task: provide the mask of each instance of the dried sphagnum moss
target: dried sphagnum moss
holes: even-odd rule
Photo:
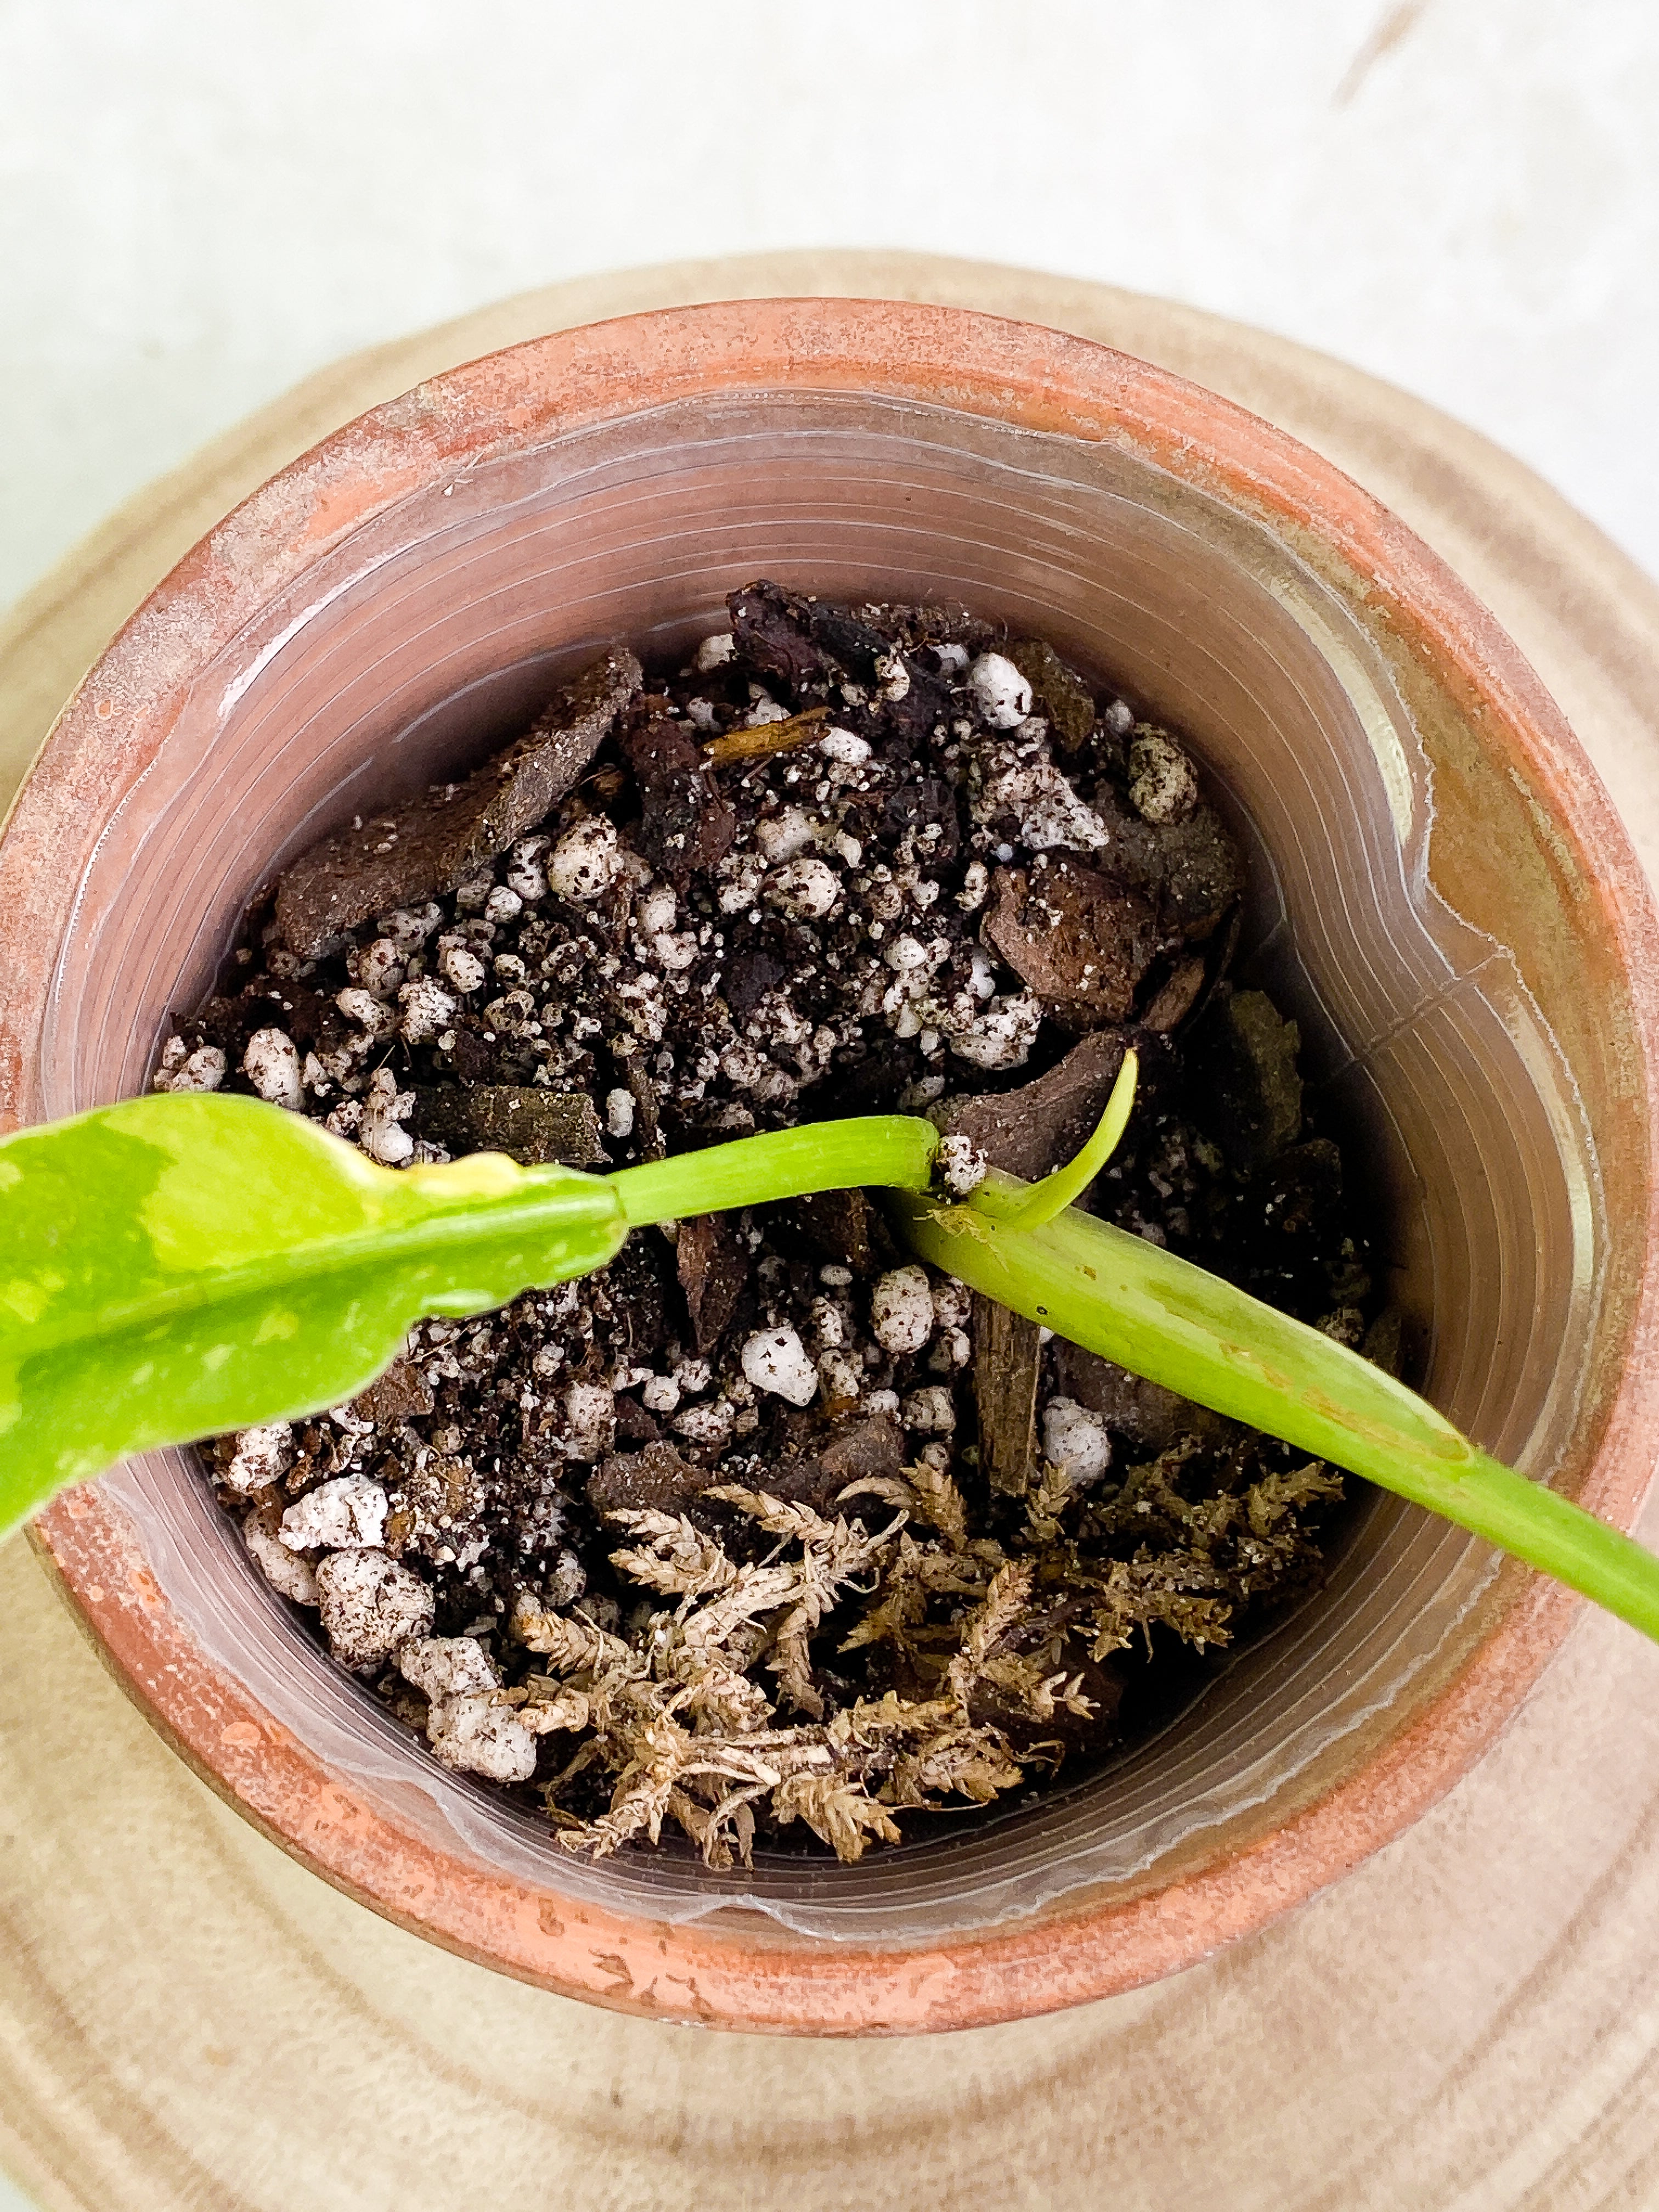
[[[1160,1621],[1197,1646],[1226,1640],[1232,1603],[1287,1570],[1302,1546],[1296,1509],[1340,1492],[1340,1482],[1316,1465],[1261,1478],[1241,1492],[1188,1501],[1173,1485],[1187,1453],[1177,1449],[1134,1472],[1109,1506],[1080,1505],[1053,1468],[1028,1502],[1029,1556],[1011,1557],[996,1540],[970,1535],[967,1504],[949,1475],[927,1465],[849,1486],[842,1504],[871,1493],[896,1511],[881,1528],[732,1485],[705,1492],[775,1544],[748,1559],[684,1516],[628,1510],[609,1516],[632,1540],[610,1555],[617,1572],[657,1595],[675,1600],[626,1642],[580,1617],[521,1610],[514,1632],[549,1668],[504,1695],[537,1734],[565,1729],[586,1739],[543,1792],[564,1844],[601,1856],[675,1821],[714,1869],[751,1863],[758,1802],[779,1829],[800,1820],[845,1862],[860,1858],[871,1840],[897,1841],[896,1811],[989,1801],[1057,1765],[1066,1744],[1052,1729],[1062,1713],[1087,1723],[1096,1715],[1079,1658],[1097,1662]],[[890,1645],[907,1687],[842,1703],[817,1677],[837,1656],[875,1644]],[[1163,1546],[1112,1559],[1097,1547],[1145,1520],[1156,1524]],[[610,1784],[609,1808],[586,1819],[569,1808],[599,1780]]]

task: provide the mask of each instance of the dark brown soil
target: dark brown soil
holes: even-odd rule
[[[1227,975],[1242,862],[1180,741],[1091,689],[1052,649],[946,609],[835,606],[760,581],[732,596],[732,625],[683,668],[650,672],[614,647],[483,770],[334,839],[301,860],[250,915],[228,985],[168,1042],[158,1085],[253,1090],[319,1120],[390,1166],[486,1148],[601,1169],[793,1122],[884,1109],[929,1114],[956,1135],[957,1170],[1045,1173],[1088,1136],[1131,1042],[1143,1077],[1127,1139],[1085,1201],[1103,1218],[1206,1264],[1334,1335],[1388,1353],[1335,1145],[1308,1117],[1293,1022]],[[266,1575],[445,1762],[544,1804],[571,1840],[604,1850],[678,1821],[718,1864],[796,1820],[847,1856],[897,1830],[895,1814],[981,1801],[1102,1754],[1157,1686],[1316,1583],[1340,1478],[991,1308],[896,1249],[878,1207],[854,1192],[638,1234],[610,1269],[474,1322],[423,1323],[395,1368],[351,1407],[220,1441],[206,1463]]]

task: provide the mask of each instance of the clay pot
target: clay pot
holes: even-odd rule
[[[1302,1019],[1309,1062],[1346,1113],[1395,1229],[1395,1292],[1413,1320],[1428,1395],[1484,1443],[1627,1528],[1648,1484],[1656,1406],[1655,921],[1638,864],[1587,761],[1516,650],[1404,526],[1311,452],[1218,398],[1137,361],[1047,330],[927,307],[810,299],[667,311],[545,338],[454,371],[359,420],[276,477],[182,562],[94,666],[59,720],[0,843],[0,1114],[27,1121],[141,1090],[167,1012],[202,996],[255,884],[353,811],[483,754],[546,690],[562,662],[616,635],[668,649],[716,623],[726,590],[763,572],[837,597],[957,597],[1048,637],[1194,736],[1255,854],[1251,964]],[[1512,1714],[1573,1617],[1567,1594],[1389,1498],[1368,1500],[1321,1595],[1225,1668],[1180,1721],[1104,1773],[945,1841],[905,1845],[848,1869],[771,1858],[744,1882],[672,1851],[593,1867],[560,1852],[539,1825],[445,1772],[295,1631],[182,1453],[155,1454],[57,1504],[37,1538],[124,1685],[204,1777],[275,1838],[344,1890],[452,1948],[545,1986],[660,2018],[838,2035],[967,2027],[1097,1998],[1177,1970],[1287,1910],[1401,1831],[1464,1772]]]

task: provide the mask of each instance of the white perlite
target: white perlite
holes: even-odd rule
[[[336,994],[335,1004],[346,1018],[365,1031],[369,1036],[377,1038],[389,1034],[397,1026],[397,1018],[392,1009],[367,988],[357,985],[344,988]]]
[[[171,1079],[185,1064],[189,1055],[189,1049],[183,1038],[175,1034],[169,1036],[162,1048],[156,1073],[153,1081],[153,1089],[164,1091],[171,1088]]]
[[[784,807],[777,815],[763,818],[755,826],[755,842],[768,866],[781,866],[810,849],[815,841],[812,822],[800,808],[792,805]]]
[[[1042,1417],[1044,1456],[1074,1485],[1087,1484],[1104,1474],[1111,1462],[1111,1446],[1105,1424],[1099,1416],[1069,1398],[1055,1397],[1046,1405]]]
[[[434,1701],[428,1712],[428,1735],[435,1757],[451,1770],[471,1772],[496,1782],[526,1782],[534,1773],[537,1758],[536,1739],[508,1707],[496,1705],[489,1693],[473,1692]]]
[[[602,895],[617,878],[623,866],[616,825],[605,816],[586,817],[562,835],[553,849],[545,871],[550,887],[558,897],[578,902],[593,900]]]
[[[967,682],[984,719],[994,729],[1013,728],[1030,714],[1032,701],[1031,685],[1011,660],[1000,654],[990,651],[978,656],[969,671]]]
[[[270,1585],[280,1595],[301,1605],[315,1608],[320,1601],[312,1565],[285,1547],[277,1534],[278,1516],[274,1509],[251,1511],[242,1524],[246,1546]]]
[[[964,872],[962,889],[955,896],[955,903],[965,912],[975,911],[983,904],[988,895],[991,880],[989,870],[982,860],[975,860],[969,862]]]
[[[741,1351],[741,1365],[744,1376],[756,1389],[780,1396],[796,1407],[805,1407],[816,1394],[819,1380],[817,1370],[793,1327],[781,1326],[757,1332],[748,1338]]]
[[[569,1385],[564,1396],[567,1427],[566,1454],[574,1459],[597,1461],[611,1449],[615,1435],[615,1395],[610,1385],[577,1381]]]
[[[718,1447],[728,1442],[732,1431],[735,1410],[728,1400],[722,1398],[690,1406],[676,1416],[672,1425],[675,1431],[694,1443]]]
[[[908,696],[911,687],[911,678],[900,651],[896,648],[876,657],[875,668],[879,696],[890,702],[897,703]]]
[[[453,941],[442,944],[439,955],[439,970],[458,992],[465,994],[477,991],[484,983],[488,971],[483,962],[463,943]]]
[[[937,1158],[939,1174],[947,1193],[959,1200],[966,1200],[984,1180],[988,1168],[985,1153],[965,1134],[957,1133],[942,1137]]]
[[[871,760],[872,749],[866,739],[854,732],[838,726],[831,726],[819,741],[818,750],[823,757],[832,763],[848,769],[860,769]]]
[[[635,927],[642,938],[647,939],[672,931],[678,918],[678,898],[671,886],[653,883],[641,892],[635,905]]]
[[[1010,813],[1018,820],[1019,841],[1034,852],[1056,849],[1097,851],[1109,842],[1109,833],[1100,817],[1078,795],[1063,773],[1051,761],[1027,758],[1005,766],[988,778],[977,814]]]
[[[535,904],[547,895],[548,884],[540,859],[552,841],[544,835],[536,835],[519,840],[512,848],[506,875],[507,884],[524,903]]]
[[[412,1111],[416,1100],[413,1091],[400,1092],[390,1067],[381,1067],[372,1078],[359,1122],[358,1141],[363,1152],[383,1165],[395,1168],[405,1164],[413,1156],[416,1143],[400,1123]]]
[[[410,1044],[429,1041],[447,1027],[458,1011],[457,1001],[433,976],[422,975],[402,986],[398,993],[401,1036]]]
[[[153,1081],[155,1091],[181,1093],[215,1091],[222,1085],[228,1067],[224,1051],[209,1044],[187,1054],[182,1040],[173,1036],[164,1049],[160,1070]]]
[[[956,1423],[954,1401],[951,1390],[942,1385],[927,1385],[911,1393],[901,1403],[901,1418],[907,1429],[921,1432],[942,1435],[952,1432]]]
[[[823,860],[814,857],[804,857],[792,860],[767,877],[763,890],[767,900],[788,919],[805,921],[819,919],[830,915],[840,895],[841,884],[835,872]]]
[[[831,1350],[842,1347],[846,1341],[846,1321],[841,1308],[830,1297],[820,1296],[812,1300],[810,1310],[810,1320],[820,1350]]]
[[[620,1087],[609,1091],[605,1102],[607,1133],[613,1139],[624,1139],[630,1136],[635,1127],[635,1101],[630,1092]]]
[[[243,1069],[260,1098],[290,1110],[299,1110],[304,1102],[300,1056],[292,1039],[281,1029],[265,1028],[253,1032],[244,1053]]]
[[[832,1349],[822,1353],[817,1363],[824,1395],[827,1400],[854,1401],[860,1395],[865,1373],[857,1357],[844,1350]]]
[[[697,647],[693,665],[698,673],[708,673],[731,661],[735,655],[736,640],[732,634],[727,632],[714,634],[703,639]]]
[[[315,1571],[322,1626],[334,1656],[349,1668],[365,1668],[382,1663],[401,1644],[429,1633],[434,1613],[434,1595],[426,1583],[380,1550],[356,1550],[335,1552],[324,1559]]]
[[[398,1670],[417,1689],[434,1700],[477,1692],[489,1692],[497,1686],[497,1674],[487,1654],[473,1637],[417,1638],[400,1648],[396,1656]]]
[[[871,1295],[872,1330],[879,1346],[896,1356],[918,1352],[927,1343],[934,1324],[932,1295],[927,1273],[921,1265],[914,1264],[888,1272],[878,1280]]]
[[[945,1374],[966,1366],[973,1355],[972,1341],[966,1331],[957,1327],[947,1327],[938,1332],[928,1364],[933,1371]]]
[[[345,1475],[325,1481],[298,1499],[282,1514],[280,1540],[292,1553],[311,1550],[379,1549],[383,1542],[389,1506],[388,1496],[383,1486],[364,1475]]]
[[[428,902],[418,908],[398,908],[382,917],[377,925],[385,938],[405,955],[421,948],[443,919],[442,909],[436,902]]]
[[[641,1393],[641,1401],[647,1411],[665,1415],[674,1413],[679,1407],[680,1387],[672,1376],[653,1374],[646,1380]]]
[[[401,949],[392,939],[383,936],[374,940],[349,963],[356,981],[376,997],[388,997],[404,976],[404,962]]]
[[[1152,726],[1142,726],[1132,742],[1129,753],[1129,799],[1144,819],[1156,825],[1171,825],[1185,820],[1196,806],[1200,794],[1196,775],[1188,757],[1164,731]]]
[[[1042,1020],[1041,1006],[1032,993],[1024,992],[995,1000],[974,1022],[966,1034],[949,1039],[950,1050],[957,1056],[981,1069],[994,1070],[1023,1066],[1028,1057]]]
[[[277,1481],[293,1460],[292,1426],[288,1421],[252,1425],[235,1433],[235,1454],[220,1474],[226,1486],[241,1496],[266,1488]]]

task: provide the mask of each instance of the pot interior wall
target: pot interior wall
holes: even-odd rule
[[[725,592],[761,574],[832,597],[954,598],[1042,635],[1193,736],[1255,858],[1246,963],[1301,1018],[1312,1068],[1338,1103],[1370,1173],[1429,1395],[1493,1451],[1547,1477],[1570,1447],[1594,1331],[1602,1231],[1593,1146],[1571,1077],[1511,953],[1439,902],[1428,881],[1429,839],[1480,836],[1480,824],[1431,815],[1429,763],[1381,658],[1346,605],[1266,531],[1117,451],[864,398],[765,396],[668,407],[481,466],[364,526],[226,653],[191,692],[152,769],[124,794],[84,880],[46,1034],[40,1112],[57,1115],[143,1087],[166,1018],[208,990],[247,896],[279,864],[355,811],[477,758],[540,699],[562,662],[615,635],[668,649],[722,622]],[[1492,1560],[1483,1547],[1387,1498],[1367,1501],[1324,1591],[1219,1673],[1180,1722],[1101,1774],[1021,1809],[842,1869],[774,1857],[744,1881],[709,1875],[679,1851],[591,1867],[559,1852],[538,1825],[445,1773],[293,1627],[183,1454],[161,1453],[114,1477],[163,1590],[210,1653],[330,1769],[455,1855],[656,1917],[684,1918],[748,1903],[803,1934],[915,1941],[1036,1908],[1081,1884],[1141,1887],[1261,1828],[1375,1747],[1456,1652]]]

